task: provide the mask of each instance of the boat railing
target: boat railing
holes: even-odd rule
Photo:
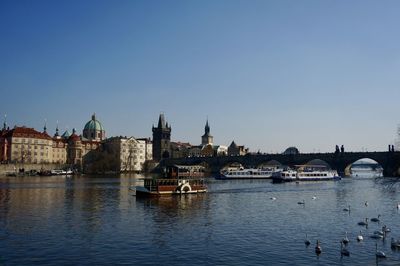
[[[179,185],[182,180],[182,178],[173,179],[169,178],[164,178],[166,179],[144,179],[144,187],[145,187],[150,191],[157,191],[159,186],[175,186],[175,187],[179,186]],[[204,185],[204,179],[196,178],[185,178],[189,183],[191,185]]]

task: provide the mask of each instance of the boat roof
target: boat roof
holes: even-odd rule
[[[316,168],[326,168],[329,166],[323,165],[315,165],[306,164],[302,165],[295,165],[295,167],[299,168],[303,167]]]
[[[174,165],[171,167],[175,167],[179,169],[201,169],[205,168],[204,166],[200,165]]]

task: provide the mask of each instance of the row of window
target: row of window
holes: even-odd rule
[[[36,144],[45,144],[52,145],[52,141],[43,140],[39,139],[40,140],[36,139],[32,139],[28,138],[27,139],[23,138],[13,138],[13,143],[19,143]]]

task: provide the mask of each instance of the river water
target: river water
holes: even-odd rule
[[[116,264],[141,265],[374,265],[400,265],[400,251],[391,250],[390,237],[400,238],[400,212],[396,207],[400,199],[400,186],[391,179],[379,180],[372,178],[347,178],[340,181],[272,184],[270,180],[238,180],[228,181],[208,179],[209,193],[204,194],[168,197],[153,199],[136,199],[129,188],[139,183],[138,175],[101,177],[0,177],[0,265],[93,265]],[[375,240],[369,237],[375,230],[380,229],[384,223],[392,230],[385,240]],[[350,257],[340,257],[340,241],[348,231]],[[359,221],[382,214],[380,224],[370,222],[368,228],[357,225]],[[388,255],[386,259],[375,259],[375,244]],[[318,257],[314,251],[317,238],[321,242],[322,252]],[[365,241],[358,243],[356,237],[361,229]],[[308,248],[303,244],[306,232],[311,243]],[[343,211],[350,204],[350,213]],[[297,204],[304,199],[305,205]]]

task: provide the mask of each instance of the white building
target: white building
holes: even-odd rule
[[[147,139],[136,139],[133,137],[111,137],[113,138],[106,139],[103,143],[103,153],[107,154],[104,159],[111,163],[108,170],[112,170],[120,172],[140,172],[144,170],[144,166],[145,162],[152,159],[152,143]]]

